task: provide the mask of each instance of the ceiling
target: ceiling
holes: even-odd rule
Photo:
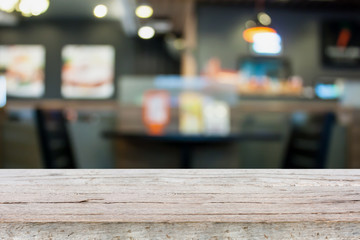
[[[169,19],[172,23],[174,32],[178,32],[178,33],[183,31],[184,24],[186,13],[186,2],[189,0],[146,0],[146,2],[152,6],[153,6],[154,10],[154,14],[153,18],[164,19]],[[136,0],[136,4],[138,5],[144,2],[143,0]],[[140,23],[145,23],[150,20],[139,20]]]
[[[192,0],[52,0],[46,16],[58,18],[86,18],[93,17],[92,12],[93,9],[96,5],[101,4],[107,5],[109,9],[108,19],[114,19],[119,17],[124,11],[128,11],[130,9],[122,9],[124,6],[123,2],[130,2],[126,5],[136,5],[143,2],[151,4],[154,8],[154,17],[167,17],[175,16],[174,21],[177,26],[183,19],[183,14],[185,2]],[[197,3],[204,4],[229,5],[254,6],[256,2],[260,3],[265,2],[266,6],[271,7],[300,8],[337,9],[360,10],[360,0],[193,0]]]
[[[280,7],[298,9],[306,10],[307,9],[318,9],[322,10],[326,9],[340,10],[338,9],[351,10],[360,10],[360,0],[197,0],[198,3],[214,4],[221,5],[230,5],[255,6],[255,4],[264,4],[268,7]]]
[[[173,31],[182,34],[187,10],[186,4],[190,2],[195,2],[200,4],[233,5],[253,7],[257,4],[266,4],[265,7],[275,7],[295,9],[305,10],[312,9],[320,9],[324,10],[329,9],[337,10],[342,9],[347,10],[360,11],[360,0],[51,0],[49,10],[43,15],[38,18],[49,19],[54,18],[61,19],[65,18],[70,19],[76,18],[87,19],[95,19],[92,12],[94,7],[99,4],[104,4],[108,6],[109,12],[105,19],[112,20],[120,20],[126,32],[130,34],[135,34],[139,26],[155,20],[172,22],[173,27]],[[154,9],[154,16],[149,20],[142,20],[135,17],[134,12],[137,5],[144,2],[151,4]]]
[[[118,19],[122,11],[118,0],[50,0],[50,5],[48,11],[44,14],[38,17],[45,18],[84,18],[88,19],[90,18],[94,18],[93,14],[93,10],[96,5],[101,4],[108,6],[109,12],[105,19]]]

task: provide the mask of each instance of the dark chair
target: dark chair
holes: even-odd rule
[[[44,164],[45,168],[75,168],[76,166],[69,136],[66,125],[66,120],[64,114],[62,110],[47,110],[37,109],[35,112],[35,116],[36,120],[38,133],[41,146],[41,151]]]
[[[292,121],[292,126],[283,164],[283,168],[316,168],[320,169],[326,167],[329,147],[332,133],[332,129],[335,123],[335,113],[326,113],[324,114],[320,114],[312,115],[299,121]]]

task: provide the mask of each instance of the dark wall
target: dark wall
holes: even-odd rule
[[[125,36],[118,21],[93,21],[70,20],[66,21],[23,21],[16,27],[0,27],[0,44],[39,44],[44,45],[46,49],[45,90],[44,98],[62,98],[61,93],[61,71],[62,61],[61,56],[62,48],[67,44],[103,44],[115,46],[116,51],[115,74],[115,84],[121,75],[136,74],[175,74],[179,73],[179,62],[170,57],[166,50],[162,38],[160,37],[149,40],[142,40],[135,37],[131,38]]]
[[[171,55],[167,49],[162,37],[150,40],[143,40],[138,38],[134,39],[134,61],[132,65],[133,69],[132,72],[136,74],[145,75],[168,74],[180,74],[180,59],[177,57]]]
[[[321,25],[323,20],[332,19],[355,19],[360,20],[360,15],[353,12],[328,12],[296,10],[272,9],[267,9],[267,11],[272,18],[272,25],[282,37],[283,43],[283,57],[288,58],[292,66],[293,74],[303,76],[305,83],[310,83],[319,77],[323,76],[360,78],[360,69],[346,69],[325,67],[322,63],[321,58]],[[245,28],[245,22],[255,16],[255,12],[253,8],[243,8],[236,6],[199,5],[198,8],[198,41],[197,58],[200,72],[203,69],[207,61],[212,57],[217,57],[221,59],[224,68],[233,69],[237,69],[237,64],[240,57],[250,55],[249,45],[242,39],[242,33]]]

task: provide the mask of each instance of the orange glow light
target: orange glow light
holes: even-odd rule
[[[243,33],[243,37],[245,40],[246,41],[252,43],[254,42],[254,35],[258,34],[259,33],[276,33],[276,32],[273,28],[265,27],[252,27],[254,28],[249,28],[244,31]]]

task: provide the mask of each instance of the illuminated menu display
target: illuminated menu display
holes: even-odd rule
[[[45,89],[44,82],[45,78],[44,74],[45,62],[45,48],[40,45],[2,45],[0,48],[0,68],[4,69],[7,82],[7,95],[15,97],[32,98],[39,98],[43,96]]]
[[[114,72],[115,50],[112,46],[106,45],[68,45],[63,48],[62,55],[63,60],[62,75],[62,87],[61,89],[63,97],[67,98],[88,99],[105,99],[111,97],[114,92]]]

